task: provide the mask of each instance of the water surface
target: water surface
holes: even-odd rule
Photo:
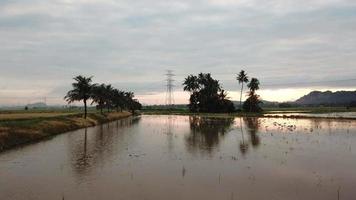
[[[130,118],[91,128],[83,129],[60,135],[46,141],[5,152],[0,155],[0,199],[150,199],[154,200],[161,199],[260,199],[317,199],[356,199],[356,121],[344,120],[249,118],[207,118],[187,116],[143,116],[136,118]]]
[[[263,114],[266,116],[287,116],[285,117],[292,116],[301,116],[312,117],[331,118],[352,118],[356,119],[356,112],[334,112],[318,113],[314,113],[302,112],[294,111],[296,112],[291,111],[283,112],[278,111],[274,112],[270,112],[269,114]]]

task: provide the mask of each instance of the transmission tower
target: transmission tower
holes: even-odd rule
[[[165,103],[169,109],[173,108],[174,102],[175,104],[174,99],[173,89],[174,87],[174,81],[173,77],[176,75],[174,75],[172,70],[167,70],[166,77],[166,88],[167,86],[166,93],[166,98]]]

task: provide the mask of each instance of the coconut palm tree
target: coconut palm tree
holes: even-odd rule
[[[243,106],[244,108],[244,110],[248,110],[250,112],[259,112],[263,110],[259,107],[260,100],[259,99],[259,95],[256,94],[256,90],[260,89],[259,88],[260,83],[258,79],[256,78],[252,78],[248,85],[247,85],[250,91],[249,90],[248,96],[249,96],[247,100],[245,102]]]
[[[244,83],[247,83],[249,80],[247,74],[244,70],[241,70],[236,79],[238,80],[239,84],[241,84],[240,100],[240,108],[242,111],[242,95]]]
[[[260,82],[259,81],[257,78],[252,78],[249,84],[247,85],[250,90],[250,93],[255,94],[255,91],[259,89]]]
[[[84,110],[85,108],[84,114],[84,118],[88,117],[87,116],[87,100],[91,97],[92,87],[93,89],[92,81],[92,77],[85,77],[80,75],[80,76],[73,78],[76,82],[72,83],[72,85],[73,89],[69,91],[68,92],[66,96],[63,98],[69,103],[71,103],[75,101],[83,101],[84,105]]]

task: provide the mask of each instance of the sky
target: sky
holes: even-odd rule
[[[72,79],[76,75],[93,76],[94,82],[109,83],[118,88],[135,92],[137,98],[144,104],[160,104],[165,102],[165,71],[169,69],[175,72],[175,103],[187,103],[189,95],[182,91],[182,82],[187,75],[202,72],[212,74],[229,93],[231,100],[238,100],[240,86],[235,79],[238,72],[243,68],[252,77],[258,78],[262,84],[259,93],[263,99],[273,101],[287,101],[294,100],[313,90],[356,90],[356,0],[350,0],[169,0],[0,0],[0,105],[19,105],[45,100],[49,104],[66,104],[62,98],[71,87]]]

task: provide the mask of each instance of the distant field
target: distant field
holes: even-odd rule
[[[14,110],[1,110],[0,108],[0,121],[9,120],[20,120],[38,118],[46,118],[57,117],[76,114],[80,114],[84,112],[84,110],[80,108],[49,108],[45,109],[40,109],[20,110],[18,109]],[[88,113],[94,113],[98,112],[95,108],[91,107],[89,108],[88,109]]]
[[[77,112],[72,113],[68,112],[41,112],[33,113],[29,112],[27,113],[0,113],[0,121],[9,120],[20,120],[36,118],[45,118],[63,116],[77,114],[79,113]]]

